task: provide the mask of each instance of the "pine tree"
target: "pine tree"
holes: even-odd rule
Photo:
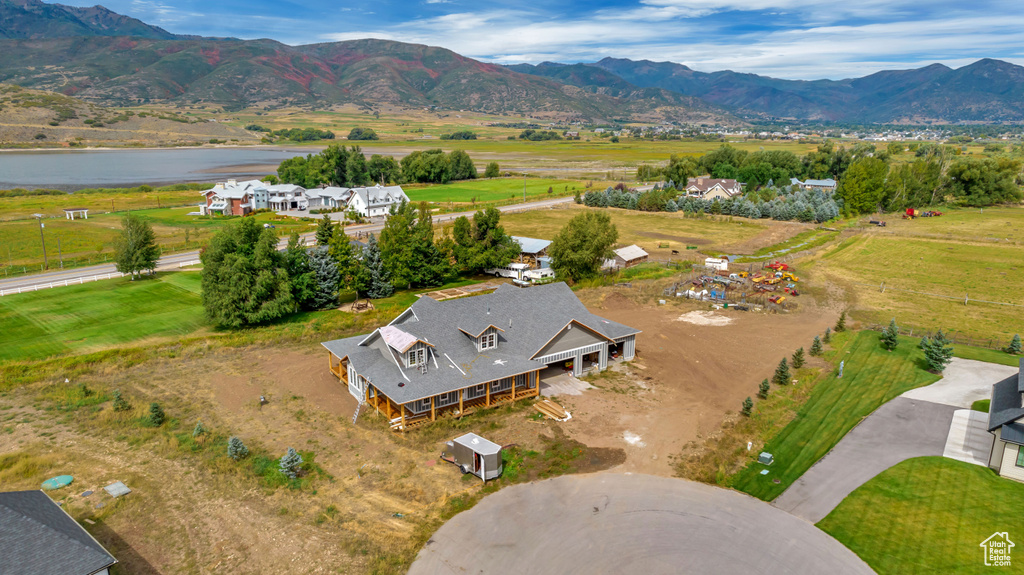
[[[249,451],[242,441],[237,437],[232,436],[229,440],[227,449],[229,457],[236,461],[243,459],[248,455]]]
[[[316,244],[319,246],[324,246],[328,245],[333,235],[335,226],[333,221],[326,212],[318,223],[315,234],[316,240]]]
[[[124,398],[119,390],[114,390],[113,395],[113,407],[114,411],[118,412],[122,412],[129,411],[131,408],[130,404]]]
[[[295,479],[297,476],[298,468],[303,462],[302,457],[298,454],[294,448],[289,447],[286,454],[279,460],[279,470],[291,479]]]
[[[941,373],[944,368],[950,363],[953,355],[953,349],[941,330],[934,337],[930,339],[924,347],[924,354],[930,370],[936,373]]]
[[[763,399],[767,399],[770,391],[770,384],[768,379],[764,379],[760,384],[758,392],[758,396]]]
[[[809,352],[811,356],[820,356],[823,352],[821,339],[819,336],[815,336],[810,349]]]
[[[356,277],[360,268],[359,256],[361,255],[341,226],[336,226],[334,230],[329,246],[328,252],[335,262],[339,277],[338,290],[352,289],[356,283]]]
[[[160,426],[164,422],[165,418],[164,412],[158,403],[154,402],[150,404],[149,415],[149,421],[152,425],[156,426]]]
[[[801,346],[792,356],[792,367],[795,369],[799,369],[804,366],[805,360],[804,350]]]
[[[780,386],[790,384],[791,375],[786,358],[783,358],[780,362],[773,377],[773,383]]]
[[[201,421],[197,421],[197,423],[192,433],[192,438],[197,438],[201,435],[205,435],[206,431],[205,427],[202,425]]]
[[[890,322],[889,326],[884,329],[881,334],[881,341],[884,348],[891,352],[899,345],[898,337],[899,329],[894,318]]]
[[[334,259],[329,254],[327,246],[318,246],[309,253],[309,264],[312,277],[312,295],[308,305],[313,309],[324,309],[337,306],[338,301],[338,289],[340,282],[340,275]]]
[[[375,299],[389,297],[394,291],[390,274],[385,267],[376,238],[371,235],[366,248],[364,249],[362,266],[359,272],[357,282],[358,290],[368,298]]]
[[[752,411],[753,403],[752,398],[748,396],[743,402],[742,407],[741,413],[746,416],[750,416]]]
[[[1015,334],[1006,350],[1009,354],[1020,355],[1022,352],[1022,347],[1021,338],[1019,334]]]
[[[835,332],[838,333],[842,332],[846,330],[846,312],[847,311],[843,310],[840,315],[835,326]]]
[[[315,294],[316,287],[314,274],[311,269],[309,255],[297,231],[294,231],[290,237],[284,253],[284,267],[288,274],[290,282],[293,300],[300,306],[304,308],[312,308],[311,303]]]
[[[831,328],[827,327],[824,333],[823,342],[823,343],[828,344],[830,344],[831,340]]]
[[[929,339],[927,336],[923,336],[921,340],[919,346],[921,349],[925,349],[929,344]]]
[[[155,234],[149,222],[129,212],[122,220],[122,229],[115,242],[115,266],[118,272],[130,274],[133,280],[144,271],[154,272],[160,254],[160,250],[156,243]]]

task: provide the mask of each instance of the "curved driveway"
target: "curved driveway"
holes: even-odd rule
[[[465,574],[571,574],[575,573],[712,574],[756,573],[761,574],[867,574],[873,571],[851,551],[814,526],[768,504],[742,494],[689,481],[643,475],[603,474],[583,476],[569,476],[509,487],[487,497],[469,511],[461,513],[440,528],[422,550],[409,571],[410,575]]]

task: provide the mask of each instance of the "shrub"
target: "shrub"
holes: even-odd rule
[[[1009,354],[1020,355],[1022,352],[1022,348],[1021,339],[1019,334],[1015,334],[1006,350]]]
[[[286,454],[279,460],[279,468],[281,473],[283,473],[291,479],[296,479],[297,477],[299,466],[301,466],[303,462],[302,457],[298,454],[294,448],[289,447]]]
[[[130,410],[131,408],[130,404],[124,398],[119,390],[114,390],[113,395],[113,408],[115,412],[125,412]]]
[[[823,342],[823,343],[828,344],[831,342],[831,328],[827,327],[824,333]]]
[[[192,433],[192,438],[196,438],[206,433],[206,428],[202,425],[201,421],[197,421],[197,423]]]
[[[753,403],[752,398],[748,396],[744,401],[742,405],[741,413],[746,416],[750,416],[752,411]]]
[[[165,414],[159,404],[155,402],[150,404],[149,413],[149,417],[148,415],[149,422],[155,426],[161,426],[165,419]]]
[[[229,439],[227,450],[230,458],[236,461],[243,459],[249,454],[249,451],[242,441],[237,437],[234,436]]]

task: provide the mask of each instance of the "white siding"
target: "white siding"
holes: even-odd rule
[[[1020,446],[1009,443],[1005,443],[1001,468],[999,474],[1004,477],[1024,482],[1024,467],[1018,467],[1016,463]]]

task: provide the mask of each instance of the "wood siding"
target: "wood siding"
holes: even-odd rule
[[[546,356],[593,345],[608,341],[598,336],[588,329],[584,328],[577,324],[570,324],[570,326],[565,328],[548,343],[537,355],[540,356]]]

